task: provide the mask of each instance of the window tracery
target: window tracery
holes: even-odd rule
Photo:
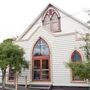
[[[50,31],[55,32],[59,32],[60,30],[60,17],[56,10],[52,9],[48,9],[43,17],[43,23],[44,27]]]

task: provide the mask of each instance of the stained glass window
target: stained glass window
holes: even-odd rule
[[[82,61],[80,53],[76,50],[72,53],[71,60],[73,62],[80,62],[81,64],[81,59]],[[74,74],[73,72],[72,74],[72,80],[77,81],[82,81],[82,80],[79,76]]]
[[[81,60],[81,56],[79,52],[75,50],[73,53],[71,58],[73,62],[80,62]]]
[[[43,55],[48,56],[49,54],[49,49],[45,41],[41,39],[39,39],[36,44],[34,48],[33,56],[45,56]]]
[[[49,63],[50,65],[49,61],[50,63],[50,57],[49,59],[50,55],[49,52],[49,48],[47,44],[44,40],[40,38],[36,43],[33,50],[33,55],[32,68],[32,77],[33,75],[32,79],[35,81],[40,81],[45,80],[46,81],[50,80],[50,70],[49,65],[50,67]]]

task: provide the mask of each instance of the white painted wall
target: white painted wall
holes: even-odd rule
[[[41,83],[43,82],[38,82],[38,84],[49,84],[47,83],[52,84],[58,86],[72,86],[70,85],[75,86],[87,86],[86,83],[73,83],[71,82],[72,80],[70,69],[66,67],[66,62],[69,62],[70,61],[70,57],[72,52],[77,49],[77,51],[78,49],[81,54],[83,52],[79,49],[80,43],[79,45],[79,41],[76,41],[76,34],[73,34],[69,35],[71,34],[64,35],[60,34],[62,35],[56,36],[52,35],[51,33],[45,30],[44,31],[44,27],[43,29],[42,27],[38,29],[29,39],[30,40],[25,41],[17,42],[19,46],[20,45],[25,51],[25,56],[26,60],[30,63],[30,70],[26,71],[27,72],[23,72],[22,71],[23,75],[27,73],[28,79],[28,85],[29,83],[33,84],[33,83],[37,84],[37,82],[32,82],[32,75],[31,77],[32,73],[32,50],[34,45],[39,38],[40,37],[41,37],[48,43],[50,50],[50,60],[51,66],[50,64],[51,74],[51,82],[43,83],[45,82]],[[23,78],[21,78],[19,82],[19,83],[23,83],[25,82]]]
[[[70,61],[71,53],[75,50],[80,50],[78,51],[82,54],[82,58],[83,56],[82,50],[79,49],[79,48],[82,43],[81,41],[77,41],[77,36],[75,32],[82,32],[86,30],[87,31],[88,29],[84,26],[75,20],[71,18],[59,11],[61,18],[61,32],[53,33],[51,32],[47,29],[43,27],[41,22],[41,18],[37,21],[35,25],[28,31],[28,33],[23,36],[21,40],[17,39],[17,40],[16,44],[20,45],[24,50],[25,51],[25,55],[24,55],[26,60],[28,61],[30,66],[28,70],[23,71],[21,76],[26,76],[26,74],[28,78],[27,80],[28,84],[52,84],[58,86],[87,86],[87,84],[86,83],[82,83],[84,84],[77,82],[79,83],[73,83],[71,82],[72,80],[70,69],[66,67],[66,62],[68,62]],[[49,82],[38,82],[38,83],[34,81],[33,83],[32,80],[32,54],[33,46],[34,46],[36,42],[40,37],[44,39],[48,44],[50,49],[50,61],[51,77],[51,81]],[[26,83],[25,82],[25,78],[24,77],[20,77],[19,79],[19,83],[22,84]]]
[[[79,23],[77,19],[74,18],[71,18],[72,16],[67,16],[67,14],[60,10],[58,10],[59,14],[60,14],[60,24],[61,24],[61,32],[58,32],[58,34],[71,33],[71,32],[80,32],[80,33],[84,33],[88,31],[88,28],[81,24],[81,23]],[[21,40],[25,40],[28,39],[29,37],[32,36],[32,33],[34,33],[39,27],[42,26],[42,15],[41,18],[38,19],[38,21],[36,21],[36,23],[33,26],[32,28],[30,28],[31,27],[31,25],[27,28],[28,29],[28,33],[25,34],[25,35],[24,34]],[[50,31],[48,30],[49,28],[45,28],[47,31]],[[30,28],[30,29],[29,28]],[[24,33],[25,33],[25,32]],[[57,33],[56,34],[57,34]],[[19,38],[18,39],[19,39]]]

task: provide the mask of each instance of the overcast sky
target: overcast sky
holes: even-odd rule
[[[49,3],[53,4],[59,8],[61,8],[61,9],[75,17],[79,18],[81,21],[86,22],[89,18],[86,12],[85,11],[89,9],[90,9],[90,0],[0,0],[0,42],[7,38],[15,37],[20,35],[20,34],[24,32],[24,31],[28,26],[28,25],[32,23],[32,22],[41,12]]]

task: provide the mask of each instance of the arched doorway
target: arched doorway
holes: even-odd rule
[[[32,59],[32,80],[35,81],[49,81],[50,79],[50,53],[49,48],[47,44],[44,40],[40,38],[36,43],[34,46],[33,50]]]

